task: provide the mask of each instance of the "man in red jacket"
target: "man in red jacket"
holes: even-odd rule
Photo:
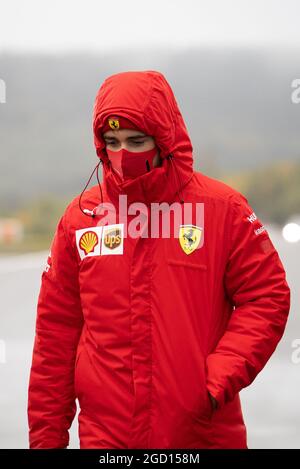
[[[280,259],[265,229],[242,194],[225,184],[193,170],[193,147],[171,87],[161,73],[149,70],[118,73],[107,78],[100,88],[95,101],[93,124],[96,152],[103,166],[103,182],[78,196],[68,205],[57,226],[46,268],[43,273],[37,311],[36,330],[28,392],[29,448],[63,448],[69,444],[69,429],[76,413],[76,397],[80,405],[79,422],[80,448],[247,448],[246,431],[238,392],[251,383],[269,360],[284,332],[290,305],[290,291]],[[169,224],[166,230],[166,214]]]

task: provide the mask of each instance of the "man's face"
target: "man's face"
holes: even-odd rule
[[[123,148],[129,151],[134,152],[140,152],[147,151],[152,149],[156,146],[154,138],[138,130],[130,129],[120,129],[118,130],[111,130],[107,131],[103,134],[103,138],[106,144],[106,148],[113,151],[118,151]],[[161,160],[159,154],[159,149],[157,149],[157,153],[153,161],[153,166],[155,167],[160,165]]]

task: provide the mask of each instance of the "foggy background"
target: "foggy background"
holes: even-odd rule
[[[300,290],[299,286],[300,242],[296,226],[300,224],[300,104],[292,101],[293,81],[300,78],[300,4],[296,1],[191,1],[138,2],[133,0],[108,2],[88,0],[84,2],[52,1],[0,1],[0,351],[0,448],[28,448],[27,407],[27,390],[33,343],[37,299],[41,277],[55,227],[67,204],[82,191],[98,160],[93,146],[92,115],[95,96],[104,79],[111,74],[129,70],[158,70],[163,73],[173,89],[193,144],[195,169],[229,184],[246,195],[255,212],[265,224],[287,272],[287,279],[292,291],[292,305],[286,331],[273,356],[252,384],[240,393],[250,448],[300,448],[300,411],[298,399],[300,384],[300,341],[299,320]],[[71,431],[71,447],[79,448],[76,416]],[[295,221],[293,236],[283,236],[282,228]],[[89,186],[97,184],[94,176]]]

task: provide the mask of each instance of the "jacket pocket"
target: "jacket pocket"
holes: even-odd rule
[[[208,389],[207,388],[207,379],[206,364],[204,367],[204,374],[205,378],[204,382],[205,390],[205,396],[206,400],[204,408],[203,417],[205,419],[209,421],[211,420],[214,414],[215,410],[213,407],[213,404],[210,398]]]
[[[203,263],[198,263],[180,260],[172,259],[167,259],[167,261],[168,265],[176,267],[181,267],[199,270],[206,271],[207,269],[207,265]]]
[[[209,396],[209,393],[206,387],[206,401],[205,410],[202,416],[205,419],[210,421],[212,419],[214,412],[213,405]]]
[[[214,412],[213,405],[211,401],[207,387],[207,376],[205,366],[205,361],[203,358],[203,366],[202,371],[199,378],[201,381],[201,389],[198,395],[197,401],[195,409],[193,413],[195,422],[204,422],[209,424],[212,419]]]

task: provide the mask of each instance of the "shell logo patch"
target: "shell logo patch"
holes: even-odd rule
[[[119,123],[119,119],[117,118],[109,118],[108,121],[108,123],[111,129],[115,130],[119,129],[120,125]]]
[[[93,227],[76,230],[76,243],[79,255],[81,259],[91,256],[96,256],[100,255],[100,243],[102,232],[102,226],[98,227]]]
[[[202,239],[202,235],[203,229],[195,225],[180,225],[179,232],[179,242],[181,247],[185,254],[189,255],[193,252],[198,248],[202,246],[203,242],[201,243]]]
[[[76,230],[75,234],[76,236],[76,244],[79,255],[82,261],[85,257],[118,254],[123,254],[124,232],[124,224],[112,224],[114,225],[98,226]]]
[[[103,227],[101,252],[101,255],[116,254],[123,254],[124,230],[124,224],[116,224],[114,225],[108,225]]]
[[[95,246],[99,243],[98,235],[93,231],[85,231],[87,232],[83,233],[79,241],[79,247],[84,251],[85,255],[89,254],[89,253],[94,251]]]

